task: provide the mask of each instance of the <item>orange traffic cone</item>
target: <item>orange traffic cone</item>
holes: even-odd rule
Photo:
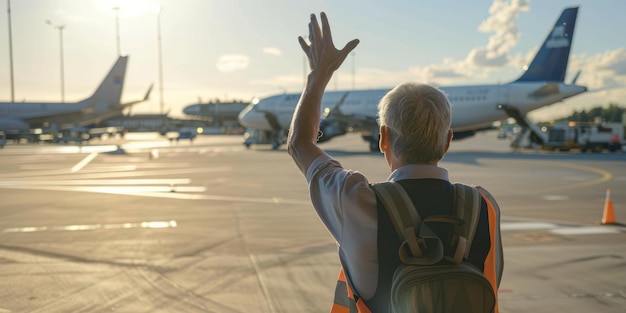
[[[614,212],[613,203],[610,197],[610,188],[608,188],[606,194],[606,196],[604,210],[602,221],[602,224],[615,224],[616,222]]]

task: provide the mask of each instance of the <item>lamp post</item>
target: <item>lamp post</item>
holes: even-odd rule
[[[10,4],[10,0],[7,0],[7,4],[8,24],[8,31],[9,47],[10,69],[11,92],[11,101],[13,104],[14,100],[14,81],[13,60],[12,39],[11,15]]]
[[[351,53],[352,59],[352,90],[356,89],[355,88],[355,54],[357,53],[353,52]]]
[[[117,55],[120,56],[121,54],[120,42],[119,25],[119,12],[120,8],[116,6],[116,7],[111,8],[115,11],[116,29],[116,35],[117,51]]]
[[[58,30],[59,30],[59,35],[60,57],[60,74],[61,96],[61,102],[64,103],[64,64],[63,43],[63,30],[66,26],[63,24],[56,25],[49,20],[46,20],[45,23],[49,25]]]
[[[161,35],[161,19],[162,5],[159,5],[157,16],[157,48],[159,67],[158,65],[159,83],[160,106],[160,114],[164,113],[163,87],[163,71],[162,66]]]

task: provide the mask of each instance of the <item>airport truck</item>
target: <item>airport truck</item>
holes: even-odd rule
[[[249,149],[251,145],[262,144],[271,144],[273,150],[277,150],[282,144],[286,143],[287,140],[288,130],[284,130],[277,132],[268,131],[251,128],[247,128],[243,134],[244,140],[244,145]]]
[[[570,122],[566,124],[558,124],[547,129],[547,141],[541,148],[552,151],[556,150],[561,151],[579,150],[582,152],[600,152],[607,150],[611,152],[620,151],[624,143],[624,125],[620,123],[611,123],[597,124]]]

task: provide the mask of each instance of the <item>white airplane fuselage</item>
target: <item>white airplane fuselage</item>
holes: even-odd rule
[[[558,102],[586,91],[586,87],[582,86],[560,83],[554,83],[558,88],[556,93],[541,96],[532,96],[534,92],[544,87],[547,83],[521,82],[509,83],[511,84],[440,87],[447,95],[452,106],[452,130],[457,131],[464,131],[480,129],[490,126],[496,121],[504,120],[509,117],[499,106],[504,105],[511,105],[518,109],[524,115],[533,110]],[[300,94],[284,94],[266,98],[255,104],[250,105],[240,113],[239,118],[242,125],[246,127],[269,131],[273,129],[266,117],[266,112],[270,112],[275,115],[281,128],[289,128],[295,107],[300,98]],[[377,107],[380,100],[390,89],[377,89],[375,90],[333,91],[325,93],[322,102],[322,116],[325,109],[333,109],[345,94],[345,98],[337,108],[342,115],[349,115],[354,117],[375,120],[377,116]]]
[[[86,109],[89,104],[86,100],[78,103],[62,103],[44,102],[40,103],[30,102],[2,103],[0,106],[0,118],[6,117],[19,120],[42,116],[53,116],[61,114],[70,114]],[[28,123],[22,123],[26,127],[23,129],[28,129]]]

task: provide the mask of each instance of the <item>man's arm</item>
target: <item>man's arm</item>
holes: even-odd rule
[[[327,16],[322,11],[320,15],[322,22],[321,29],[316,17],[313,13],[309,25],[309,45],[302,37],[298,38],[301,47],[307,56],[311,70],[307,78],[307,82],[293,116],[289,132],[288,145],[288,151],[304,175],[315,158],[324,153],[317,145],[320,120],[322,98],[326,87],[332,76],[334,71],[338,69],[348,55],[358,44],[359,40],[355,39],[347,43],[343,49],[339,50],[335,48],[332,38]]]

